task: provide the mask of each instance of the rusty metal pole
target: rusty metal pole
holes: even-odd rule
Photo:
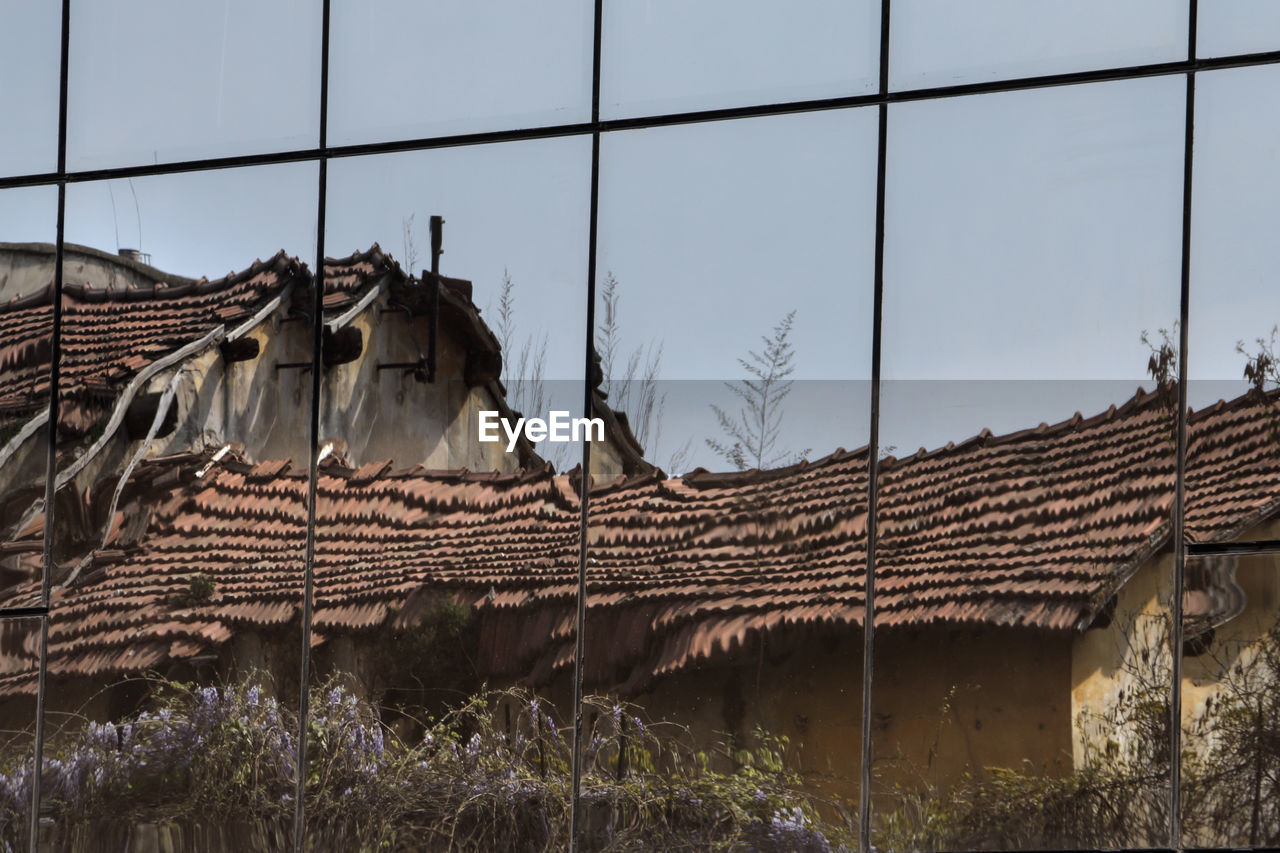
[[[433,215],[430,219],[431,245],[431,268],[429,277],[424,276],[429,283],[429,338],[427,358],[427,382],[434,382],[437,365],[440,284],[439,277],[439,259],[442,252],[442,231],[444,220],[441,216]]]

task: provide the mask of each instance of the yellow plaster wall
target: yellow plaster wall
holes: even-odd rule
[[[1119,590],[1110,624],[1088,630],[1076,636],[1072,651],[1071,710],[1073,720],[1072,745],[1073,762],[1076,767],[1083,765],[1089,748],[1105,749],[1109,740],[1124,753],[1126,733],[1102,722],[1098,717],[1133,696],[1140,683],[1132,671],[1150,672],[1167,685],[1170,671],[1167,640],[1169,604],[1173,578],[1173,554],[1167,553],[1146,561]]]
[[[893,784],[912,786],[921,781],[945,788],[968,770],[979,775],[988,767],[1013,768],[1038,774],[1060,775],[1071,770],[1070,637],[1062,633],[1010,629],[954,630],[887,631],[883,639],[878,635],[873,700],[873,752],[881,791]]]
[[[878,635],[873,704],[873,768],[877,793],[895,786],[950,785],[968,771],[981,774],[986,767],[1033,768],[1036,773],[1059,775],[1071,770],[1070,641],[1066,635],[1005,630],[971,631],[886,631]],[[861,746],[861,636],[851,635],[834,640],[809,639],[788,656],[687,671],[657,680],[648,692],[635,698],[651,717],[681,723],[698,746],[710,747],[728,730],[748,739],[756,726],[789,738],[791,755],[810,789],[853,803],[858,798]]]
[[[1079,636],[1074,643],[1072,670],[1072,717],[1085,723],[1073,733],[1073,756],[1077,767],[1084,762],[1088,748],[1104,748],[1109,739],[1124,751],[1123,734],[1096,722],[1095,715],[1130,698],[1138,683],[1130,669],[1161,673],[1167,686],[1171,668],[1167,638],[1173,574],[1173,554],[1165,553],[1143,565],[1119,591],[1113,620],[1107,628],[1092,629]],[[1207,653],[1183,659],[1182,696],[1182,730],[1192,732],[1208,701],[1222,693],[1225,668],[1252,655],[1256,642],[1280,620],[1280,558],[1275,555],[1240,556],[1234,578],[1246,596],[1245,611],[1216,628]],[[1272,521],[1242,534],[1240,540],[1280,538],[1280,521]],[[1155,666],[1140,659],[1144,650],[1150,655],[1159,655]]]

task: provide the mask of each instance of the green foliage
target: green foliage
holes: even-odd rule
[[[216,586],[212,577],[202,573],[197,573],[191,577],[187,591],[187,598],[194,603],[202,603],[211,599],[215,591]]]
[[[479,641],[479,626],[468,607],[441,598],[430,603],[410,625],[398,625],[398,611],[393,611],[379,635],[374,648],[375,681],[382,691],[381,704],[392,712],[400,713],[415,708],[442,710],[445,702],[456,702],[459,696],[476,691],[481,685],[474,663]]]
[[[706,439],[706,445],[739,470],[771,468],[789,464],[805,457],[809,450],[793,453],[778,452],[777,447],[781,429],[782,404],[792,389],[794,381],[787,379],[794,371],[794,348],[790,340],[795,314],[794,309],[774,326],[772,337],[762,336],[763,350],[749,351],[747,359],[739,358],[739,363],[751,378],[725,384],[742,402],[742,406],[735,415],[714,404],[710,404],[724,435],[724,440]]]

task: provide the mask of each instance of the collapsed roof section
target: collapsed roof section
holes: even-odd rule
[[[216,280],[172,278],[148,266],[81,247],[69,247],[75,255],[100,256],[124,268],[130,278],[104,283],[77,277],[73,269],[65,270],[63,288],[58,432],[62,438],[79,439],[94,428],[134,378],[168,356],[207,339],[211,342],[224,339],[273,300],[285,297],[299,284],[306,286],[312,277],[303,264],[282,251],[266,261],[258,260],[247,269]],[[38,416],[48,407],[54,291],[52,283],[0,307],[0,425]],[[40,246],[9,248],[39,251]]]
[[[277,379],[283,366],[308,366],[315,280],[306,265],[282,251],[241,271],[216,280],[175,278],[142,263],[82,247],[68,246],[65,253],[61,332],[58,423],[60,530],[65,519],[92,518],[87,481],[66,489],[73,476],[99,478],[101,470],[80,474],[94,458],[121,477],[127,453],[117,448],[114,456],[104,448],[120,433],[133,442],[149,433],[163,395],[155,383],[193,359],[212,352],[226,364],[245,362],[265,380],[272,369],[271,359],[258,357],[265,340],[289,338],[294,356],[273,362]],[[456,373],[443,378],[487,391],[486,401],[503,416],[515,420],[501,380],[503,357],[498,339],[479,314],[469,281],[445,277],[412,278],[376,244],[367,250],[325,261],[322,358],[325,369],[360,358],[371,346],[352,322],[364,312],[390,311],[411,323],[437,325],[462,352]],[[0,468],[22,452],[39,455],[36,441],[49,414],[54,286],[49,282],[0,306]],[[0,541],[31,523],[31,512],[42,491],[43,463],[25,458],[0,478]],[[650,470],[623,418],[612,413],[597,389],[597,413],[606,421],[606,433],[629,474]],[[30,267],[31,256],[47,260],[54,247],[41,244],[2,244],[0,251]],[[62,530],[58,538],[64,554],[96,545],[93,531]],[[515,446],[514,465],[535,470],[545,462],[523,435]],[[375,334],[412,336],[413,325],[363,324]],[[196,423],[185,449],[203,450],[203,423]],[[159,435],[168,435],[177,417],[178,405],[170,405]],[[253,393],[270,393],[275,383],[259,380]],[[303,454],[295,435],[293,444],[278,456]],[[242,431],[256,428],[247,420],[235,426]],[[6,564],[5,575],[22,572]],[[224,440],[251,439],[233,433]]]

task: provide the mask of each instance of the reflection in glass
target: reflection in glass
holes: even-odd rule
[[[0,176],[53,171],[57,168],[57,152],[61,7],[55,3],[8,3],[0,16],[0,80],[6,81],[0,88],[0,115],[7,116],[20,131],[13,130],[0,135]]]
[[[892,6],[890,89],[912,89],[1182,60],[1187,56],[1188,3],[1165,0],[1131,0],[1122,4],[1099,0],[1063,4],[1040,0],[983,0],[979,2],[954,3],[946,0],[900,0]]]
[[[43,508],[48,457],[48,427],[53,326],[53,303],[57,193],[55,186],[0,190],[0,443],[0,596],[27,583],[23,595],[8,600],[7,607],[39,604],[42,572],[44,529],[39,521]]]
[[[98,838],[105,848],[123,847],[131,833],[156,833],[159,847],[196,832],[221,849],[263,848],[287,842],[293,810],[307,470],[309,447],[312,275],[297,255],[312,243],[315,220],[287,219],[243,199],[288,197],[310,213],[317,193],[314,164],[136,180],[139,204],[160,219],[143,257],[137,249],[110,251],[114,227],[107,184],[79,184],[68,187],[57,430],[56,503],[31,523],[53,527],[48,665],[46,772],[70,774],[44,794],[52,830],[62,838]],[[241,270],[211,279],[181,274],[226,263]],[[34,675],[6,684],[11,693],[33,690]],[[10,601],[26,595],[34,578],[9,592]]]
[[[1182,819],[1185,844],[1197,846],[1270,847],[1280,842],[1280,677],[1280,557],[1270,554],[1235,557],[1222,556],[1189,558],[1187,562],[1184,622],[1182,701],[1183,750],[1182,757]],[[1248,538],[1280,538],[1274,514]]]
[[[487,130],[583,122],[590,120],[593,8],[588,0],[559,0],[531,4],[514,0],[481,4],[459,2],[423,4],[404,0],[343,0],[332,5],[328,141],[339,144],[446,135]]]
[[[585,844],[611,833],[668,848],[691,843],[809,849],[849,842],[856,830],[860,747],[861,622],[867,512],[867,439],[873,257],[875,112],[842,112],[611,134],[602,140],[599,275],[596,307],[594,412],[627,427],[631,454],[591,449],[593,489],[589,502],[583,767],[585,801],[600,804],[600,824],[586,826]],[[680,804],[672,813],[628,797],[634,788]]]
[[[581,444],[518,430],[516,423],[582,416],[590,140],[572,139],[344,160],[330,164],[326,244],[335,250],[325,266],[325,332],[321,406],[322,442],[317,504],[313,646],[312,766],[325,766],[333,782],[308,791],[308,832],[326,850],[366,844],[419,845],[424,828],[467,849],[560,849],[568,835],[572,638],[567,628],[576,604]]]
[[[1209,57],[1264,52],[1280,50],[1280,7],[1268,0],[1218,0],[1218,2],[1198,3],[1197,54],[1201,57]]]
[[[33,766],[36,715],[37,711],[35,677],[39,664],[40,622],[38,618],[0,618],[0,843],[13,850],[25,849],[27,845],[33,782],[36,778]]]
[[[880,30],[878,2],[817,0],[796,4],[746,8],[727,2],[684,3],[677,0],[653,0],[643,3],[612,3],[604,5],[601,84],[601,116],[609,118],[864,94],[877,89]]]
[[[1276,362],[1280,305],[1273,274],[1280,257],[1268,223],[1280,215],[1280,183],[1272,167],[1280,112],[1260,107],[1280,77],[1273,68],[1205,72],[1197,76],[1197,97],[1192,230],[1188,401],[1195,412],[1190,416],[1187,464],[1186,536],[1189,543],[1261,536],[1254,527],[1280,498],[1280,374]]]
[[[263,3],[234,0],[194,5],[142,0],[105,4],[78,1],[71,4],[67,133],[68,169],[137,165],[315,146],[319,123],[321,5],[292,1]]]
[[[880,849],[1068,849],[1162,845],[1168,834],[1171,549],[1177,400],[1172,370],[1179,306],[1183,80],[1150,80],[890,107],[882,403],[876,558],[876,656],[873,674],[873,834]]]

